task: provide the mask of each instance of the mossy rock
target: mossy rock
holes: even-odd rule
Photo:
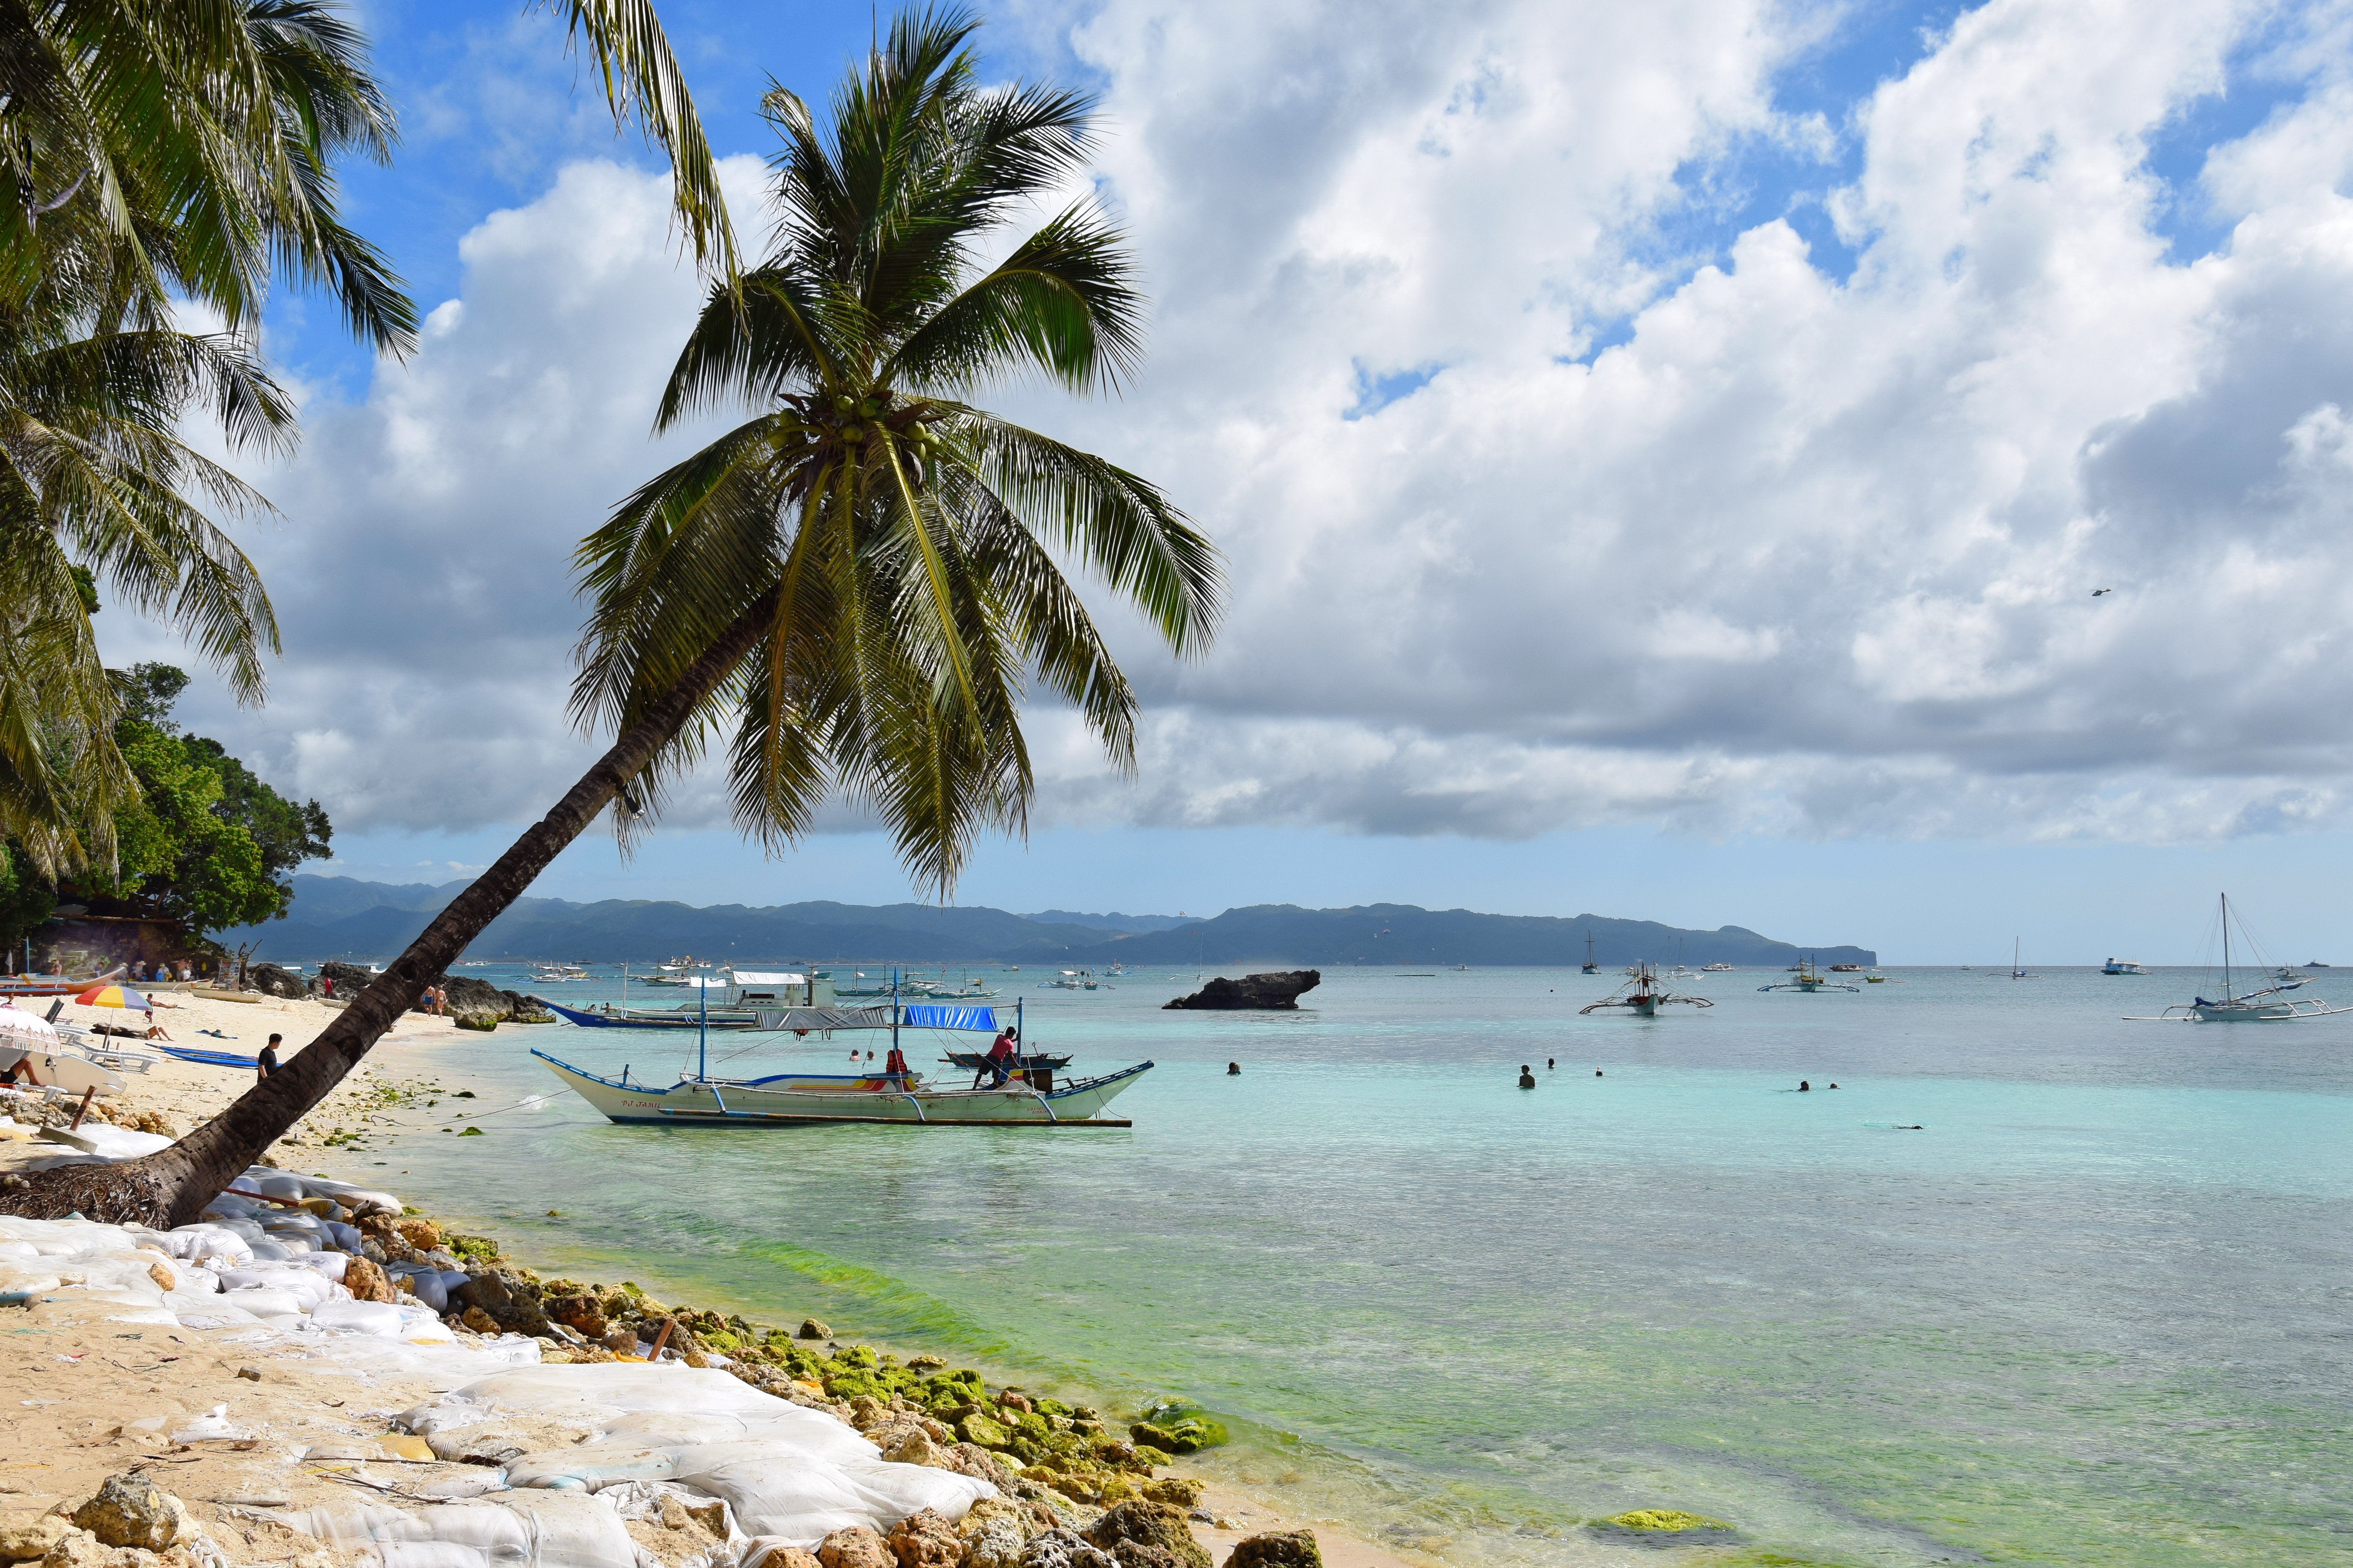
[[[872,1397],[887,1405],[890,1394],[887,1387],[865,1372],[853,1370],[825,1375],[822,1384],[828,1395],[837,1400],[850,1401],[861,1396]]]
[[[498,1244],[490,1237],[451,1234],[445,1237],[444,1245],[455,1256],[465,1261],[481,1263],[492,1262],[501,1255]]]
[[[1001,1450],[1010,1447],[1012,1435],[1003,1424],[976,1411],[964,1416],[957,1424],[956,1430],[960,1438],[987,1449]]]
[[[846,1369],[854,1368],[871,1371],[876,1370],[880,1364],[878,1354],[871,1346],[861,1344],[849,1347],[838,1352],[829,1360],[834,1366]]]
[[[1681,1510],[1634,1510],[1607,1518],[1602,1522],[1630,1530],[1678,1532],[1697,1530],[1730,1531],[1734,1527],[1721,1521]]]
[[[743,1349],[743,1343],[733,1333],[723,1329],[699,1332],[698,1336],[707,1349],[715,1349],[725,1354],[733,1355]]]
[[[1137,1439],[1181,1455],[1227,1444],[1229,1439],[1227,1429],[1214,1415],[1197,1405],[1176,1401],[1160,1401],[1141,1413],[1140,1425],[1155,1427],[1166,1436]]]
[[[457,1135],[460,1137],[485,1136],[483,1130],[478,1126],[470,1126]]]
[[[1039,1398],[1033,1403],[1033,1409],[1041,1415],[1057,1415],[1068,1417],[1073,1414],[1071,1406],[1051,1398]]]
[[[484,1014],[459,1016],[455,1020],[455,1026],[458,1029],[484,1033],[494,1032],[498,1025],[497,1016]]]

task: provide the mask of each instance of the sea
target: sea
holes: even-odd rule
[[[1499,1568],[1542,1564],[2353,1564],[2353,1015],[2270,1026],[2135,1022],[2221,983],[2202,971],[1892,969],[1852,992],[1760,992],[1784,974],[1752,969],[1672,981],[1713,1003],[1655,1018],[1579,1015],[1622,976],[1522,968],[1328,971],[1293,1014],[1165,1011],[1203,978],[1190,969],[1131,972],[1091,991],[1049,989],[1052,970],[970,970],[1025,1016],[1030,1046],[1074,1055],[1073,1073],[1154,1064],[1113,1106],[1129,1129],[665,1129],[609,1125],[538,1066],[534,1047],[594,1070],[659,1080],[692,1060],[691,1037],[515,1025],[454,1047],[382,1048],[378,1065],[476,1092],[338,1166],[491,1231],[515,1253],[584,1279],[633,1279],[660,1297],[945,1355],[1005,1381],[1126,1414],[1169,1395],[1217,1411],[1234,1435],[1201,1468],[1295,1515],[1332,1522],[1415,1561]],[[848,1061],[849,1037],[772,1039],[712,1036],[712,1069],[738,1075]],[[1723,1528],[1647,1538],[1604,1521],[1643,1508],[1702,1514]],[[572,1005],[618,996],[617,976],[539,989]],[[2353,971],[2320,971],[2300,994],[2353,1005]],[[919,1068],[945,1042],[909,1032]],[[529,990],[520,970],[461,971]]]

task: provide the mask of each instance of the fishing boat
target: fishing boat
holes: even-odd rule
[[[2147,970],[2137,961],[2110,957],[2105,960],[2101,973],[2107,975],[2146,975]]]
[[[1643,1017],[1656,1016],[1662,1005],[1684,1005],[1701,1008],[1712,1007],[1712,1000],[1672,993],[1663,986],[1651,965],[1640,965],[1635,978],[1607,997],[1579,1008],[1580,1016],[1605,1010],[1620,1010]]]
[[[617,1079],[603,1077],[534,1048],[533,1054],[561,1081],[617,1124],[685,1126],[800,1126],[844,1122],[941,1126],[1126,1127],[1133,1123],[1099,1113],[1155,1064],[1148,1060],[1111,1073],[1056,1085],[1046,1059],[999,1087],[933,1086],[916,1072],[831,1074],[791,1072],[731,1079],[708,1075],[707,1046],[698,1050],[696,1069],[666,1087],[630,1082],[627,1065]],[[998,1026],[994,1008],[927,1004],[890,1009],[879,1027],[889,1029],[894,1051],[903,1028],[933,1028],[968,1032],[995,1031]]]
[[[1790,971],[1792,979],[1758,987],[1759,992],[1789,991],[1810,994],[1825,991],[1860,992],[1861,986],[1831,980],[1827,973],[1814,968],[1810,961],[1801,960],[1800,963]]]
[[[2293,997],[2286,994],[2300,989],[2306,981],[2274,979],[2265,986],[2241,994],[2235,991],[2232,949],[2232,914],[2225,893],[2220,897],[2219,916],[2221,934],[2222,984],[2219,1001],[2194,995],[2192,1003],[2168,1007],[2158,1016],[2141,1017],[2126,1016],[2126,1021],[2168,1021],[2211,1023],[2285,1022],[2353,1012],[2353,1005],[2330,1007],[2320,997]],[[2265,968],[2259,956],[2259,974]]]
[[[1734,971],[1736,966],[1720,961],[1703,965],[1701,973],[1729,973]]]

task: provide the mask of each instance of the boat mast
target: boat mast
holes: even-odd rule
[[[899,993],[899,975],[897,967],[894,963],[892,977],[892,1047],[894,1052],[899,1048],[899,1026],[900,1014]]]
[[[698,979],[698,991],[700,1001],[698,1037],[698,1081],[707,1078],[707,1047],[708,976]]]
[[[2227,893],[2221,894],[2221,903],[2225,982],[2224,992],[2226,1002],[2233,997],[2233,993],[2232,981],[2228,921]]]

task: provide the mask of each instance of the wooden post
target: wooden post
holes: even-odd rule
[[[95,1092],[95,1086],[86,1089],[68,1131],[77,1131],[84,1119]]]
[[[659,1332],[647,1359],[650,1362],[657,1362],[676,1321],[675,1317],[666,1318]]]

